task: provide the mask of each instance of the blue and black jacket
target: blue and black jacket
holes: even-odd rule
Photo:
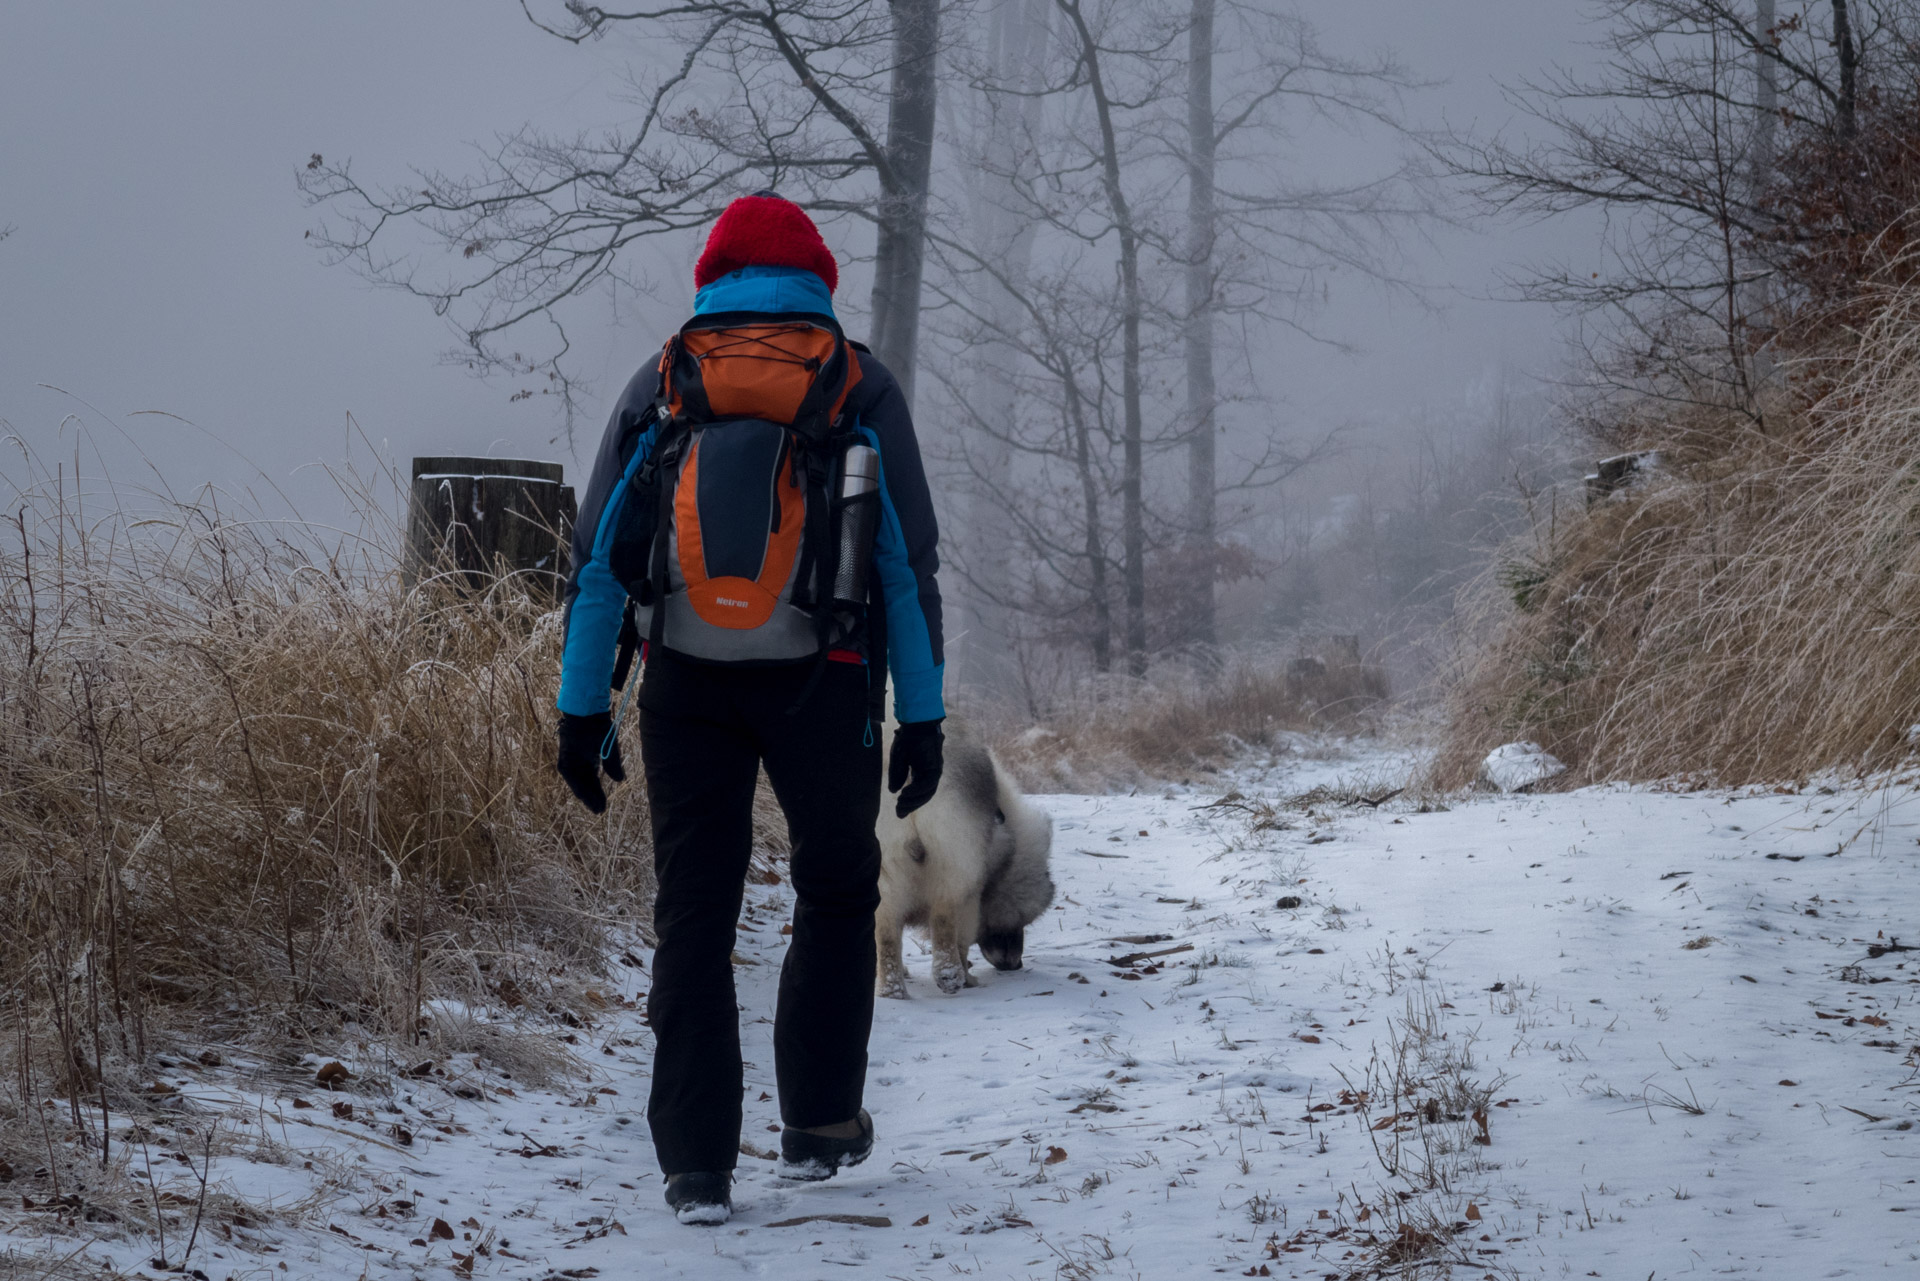
[[[878,627],[864,627],[844,646],[865,657],[877,657],[873,632],[883,633],[887,666],[893,678],[896,720],[902,724],[944,717],[941,603],[936,579],[938,533],[932,502],[907,402],[891,373],[871,353],[859,350],[861,377],[851,392],[844,412],[881,457],[880,518],[875,540],[869,599],[883,608]],[[660,382],[652,362],[635,374],[617,402],[601,444],[573,532],[559,710],[576,716],[607,712],[627,596],[609,561],[627,481],[645,464],[655,440],[649,419]],[[833,314],[829,290],[815,273],[797,268],[752,266],[715,279],[696,293],[695,314],[738,312]]]

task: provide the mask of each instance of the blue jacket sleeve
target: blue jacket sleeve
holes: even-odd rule
[[[872,356],[862,352],[858,412],[860,427],[881,455],[881,516],[875,542],[875,569],[880,578],[886,613],[888,666],[894,683],[895,718],[900,724],[944,718],[942,609],[938,585],[938,531],[934,508],[908,406],[893,376]]]
[[[613,575],[609,561],[610,539],[630,482],[651,451],[653,427],[638,431],[657,390],[659,373],[650,366],[638,372],[622,394],[608,425],[572,532],[571,575],[566,594],[566,619],[558,709],[570,715],[592,715],[609,710],[611,681],[627,593]]]

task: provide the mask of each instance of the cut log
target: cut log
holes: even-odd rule
[[[577,508],[573,488],[564,484],[562,464],[528,460],[467,457],[420,457],[413,460],[405,568],[409,587],[428,577],[445,576],[471,592],[483,592],[502,576],[523,575],[535,593],[557,602],[568,575],[571,531]]]

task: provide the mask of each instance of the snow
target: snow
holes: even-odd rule
[[[312,1087],[252,1090],[212,1069],[182,1069],[274,1143],[215,1164],[237,1196],[313,1203],[289,1222],[221,1237],[193,1260],[211,1276],[446,1277],[469,1255],[475,1277],[1113,1277],[1402,1275],[1420,1257],[1457,1277],[1912,1276],[1920,1253],[1920,1035],[1914,1005],[1920,954],[1887,949],[1919,926],[1909,885],[1920,833],[1920,796],[1908,785],[1793,794],[1600,788],[1555,795],[1481,795],[1422,813],[1409,795],[1375,805],[1407,760],[1363,747],[1242,770],[1225,804],[1221,788],[1041,799],[1055,817],[1057,907],[1028,935],[1027,968],[942,997],[923,954],[910,963],[912,1000],[879,1003],[867,1094],[880,1139],[870,1162],[818,1186],[777,1181],[770,1024],[786,888],[754,886],[737,965],[750,1087],[734,1220],[720,1229],[678,1225],[663,1203],[643,1115],[651,1044],[637,1007],[649,970],[623,966],[605,1016],[574,1048],[593,1076],[551,1092],[517,1088],[455,1061],[448,1079],[360,1078],[336,1096]],[[106,1239],[92,1250],[137,1271],[153,1243]]]

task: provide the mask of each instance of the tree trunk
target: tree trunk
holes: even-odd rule
[[[1121,166],[1112,106],[1103,80],[1100,49],[1084,19],[1080,0],[1055,0],[1056,5],[1072,22],[1099,125],[1103,182],[1118,239],[1122,293],[1122,379],[1123,419],[1122,530],[1125,607],[1125,641],[1129,675],[1144,676],[1147,666],[1144,571],[1143,432],[1141,372],[1142,303],[1139,270],[1139,236],[1121,181]]]
[[[1185,326],[1186,406],[1189,425],[1187,522],[1187,583],[1191,598],[1183,615],[1189,640],[1208,647],[1216,642],[1214,595],[1216,528],[1216,393],[1214,360],[1215,128],[1212,81],[1215,0],[1191,0],[1188,69],[1188,236],[1185,281],[1186,322]]]
[[[1089,640],[1096,671],[1105,673],[1111,670],[1112,621],[1107,580],[1107,562],[1100,501],[1101,488],[1092,461],[1090,436],[1083,399],[1069,362],[1061,361],[1060,367],[1067,371],[1062,384],[1074,437],[1076,468],[1082,490],[1085,531],[1084,546],[1088,567],[1089,598],[1092,610],[1092,630]]]
[[[1756,129],[1751,155],[1752,201],[1757,204],[1764,194],[1772,174],[1777,126],[1777,65],[1772,58],[1756,52],[1754,56]],[[1767,40],[1776,23],[1776,0],[1755,0],[1755,31],[1761,40]]]
[[[1847,0],[1832,0],[1833,20],[1833,41],[1838,55],[1840,75],[1837,110],[1839,132],[1842,138],[1851,139],[1856,135],[1856,76],[1858,49],[1854,38]]]
[[[1025,286],[1037,222],[1019,217],[1012,174],[1020,163],[1018,141],[1035,133],[1043,100],[1040,93],[1050,0],[999,0],[989,15],[990,58],[995,84],[1013,87],[1020,95],[1009,102],[1005,94],[986,94],[976,136],[986,164],[982,180],[969,186],[975,249],[983,259],[1002,264],[1005,278],[982,276],[980,307],[989,335],[1014,335],[1023,327],[1023,313],[1015,294]],[[968,541],[979,565],[991,571],[1014,564],[1012,529],[1003,512],[1013,485],[1013,453],[1006,434],[1017,410],[1012,366],[1021,356],[1010,341],[984,341],[974,350],[970,396],[973,411],[987,427],[977,432],[970,448],[976,488],[968,507]],[[964,683],[995,693],[1010,687],[1013,677],[1010,625],[1003,596],[977,590],[969,594],[959,677]]]
[[[888,172],[883,174],[877,214],[878,222],[870,343],[875,353],[896,378],[910,406],[913,400],[931,160],[934,138],[940,0],[888,0],[894,17],[893,52],[887,145]]]

